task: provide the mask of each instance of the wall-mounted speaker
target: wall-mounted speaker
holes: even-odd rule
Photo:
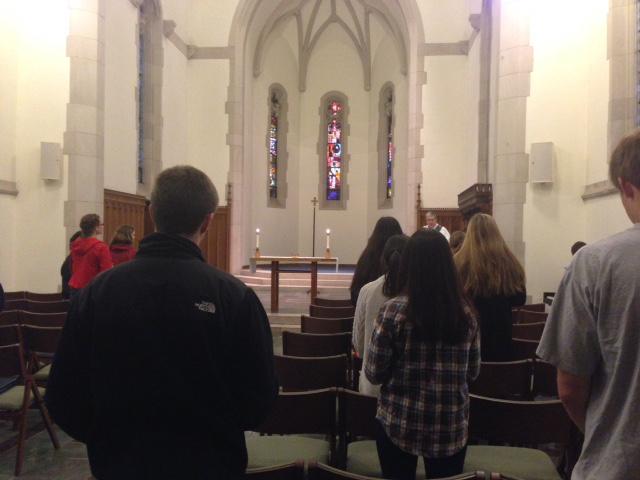
[[[48,142],[41,142],[41,156],[40,175],[43,180],[61,180],[62,176],[62,148],[60,143]]]
[[[532,143],[530,153],[530,181],[533,183],[553,183],[554,179],[555,165],[555,151],[553,142],[543,142],[539,143]]]

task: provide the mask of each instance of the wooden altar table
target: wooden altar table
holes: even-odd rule
[[[317,296],[318,278],[318,264],[338,264],[338,258],[334,257],[305,257],[291,256],[287,257],[277,256],[262,256],[258,257],[251,257],[250,261],[252,265],[266,263],[271,265],[271,312],[276,314],[279,310],[279,273],[280,263],[293,264],[309,264],[311,272],[311,303],[314,303]]]

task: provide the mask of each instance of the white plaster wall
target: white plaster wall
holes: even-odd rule
[[[364,90],[363,76],[360,58],[351,46],[351,39],[337,24],[332,24],[318,42],[311,58],[308,71],[307,90],[301,95],[300,110],[300,174],[299,178],[300,198],[300,219],[298,237],[300,254],[311,255],[312,235],[312,217],[311,198],[318,195],[319,165],[320,160],[317,150],[320,117],[319,110],[321,97],[331,91],[340,91],[348,97],[348,123],[350,127],[347,144],[347,151],[350,156],[347,179],[349,193],[346,210],[319,210],[317,215],[316,254],[322,254],[326,227],[332,229],[332,253],[340,258],[341,263],[355,263],[369,236],[367,216],[362,213],[367,211],[368,187],[369,128],[371,113],[369,107],[369,94]]]
[[[549,185],[529,184],[524,212],[524,237],[526,244],[525,268],[528,276],[528,291],[534,300],[540,299],[544,291],[555,291],[570,257],[569,248],[576,241],[597,236],[592,226],[594,219],[604,220],[606,208],[614,223],[622,223],[610,200],[601,200],[584,203],[581,199],[590,165],[601,165],[606,147],[606,104],[608,97],[607,83],[601,75],[591,76],[598,68],[607,69],[602,54],[606,51],[606,36],[603,29],[606,24],[607,0],[554,2],[550,0],[541,0],[531,7],[531,43],[534,49],[534,70],[531,77],[531,93],[527,108],[527,148],[534,142],[554,142],[557,157],[555,182]]]
[[[16,27],[16,2],[0,2],[0,65],[2,65],[2,73],[0,77],[0,133],[0,180],[15,181],[15,162],[16,134],[15,130],[16,124],[17,88],[18,42]]]
[[[472,95],[470,68],[470,59],[465,56],[438,56],[425,58],[425,68],[427,72],[427,84],[424,88],[423,103],[424,127],[422,136],[425,152],[422,167],[423,174],[422,199],[424,207],[444,207],[457,208],[457,194],[477,182],[477,95]]]
[[[138,80],[138,50],[137,37],[138,11],[129,0],[110,0],[105,3],[105,96],[104,119],[104,188],[135,194],[137,186],[137,108],[136,91]]]
[[[232,22],[236,9],[240,3],[238,0],[190,0],[188,12],[189,36],[190,40],[196,45],[201,46],[226,46],[229,42],[229,35]]]
[[[479,71],[479,43],[478,39],[468,55],[425,57],[425,70],[427,74],[427,82],[423,90],[423,106],[424,126],[421,137],[425,152],[422,167],[423,180],[421,194],[423,206],[457,208],[457,194],[477,182]],[[478,0],[453,0],[445,2],[437,0],[427,0],[419,3],[427,43],[451,43],[469,40],[472,32],[468,19],[470,14],[479,12],[480,6]]]
[[[428,43],[440,43],[457,42],[468,38],[471,31],[468,21],[469,12],[473,9],[474,13],[477,12],[477,0],[419,0],[417,3],[421,12],[426,41]]]
[[[225,112],[225,105],[227,98],[227,87],[229,80],[229,69],[228,60],[193,60],[187,64],[187,114],[188,134],[187,163],[193,165],[207,173],[216,187],[219,193],[221,205],[226,205],[225,188],[229,166],[229,148],[226,142],[226,136],[228,129],[227,116]]]
[[[0,220],[3,226],[0,232],[0,278],[6,290],[27,289],[34,291],[55,291],[60,285],[59,268],[65,256],[66,239],[63,224],[63,204],[67,197],[66,175],[61,181],[45,181],[40,179],[40,141],[62,143],[66,122],[66,105],[69,99],[69,63],[65,53],[69,22],[68,0],[35,0],[30,2],[16,2],[14,23],[17,34],[17,69],[13,72],[15,89],[15,149],[16,163],[15,176],[20,192],[17,198],[1,197],[0,202]],[[10,71],[3,71],[2,75],[12,75]]]

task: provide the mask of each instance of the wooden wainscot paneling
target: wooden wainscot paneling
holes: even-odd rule
[[[111,190],[104,189],[104,241],[109,244],[118,227],[122,225],[132,225],[136,230],[135,246],[137,249],[139,241],[143,238],[145,232],[145,213],[147,202],[145,197]]]
[[[202,241],[200,245],[203,255],[209,264],[223,271],[229,271],[230,245],[230,222],[231,218],[230,205],[217,207],[213,220],[205,237]]]
[[[492,184],[475,184],[458,194],[458,205],[466,224],[475,213],[484,213],[492,215],[493,198],[492,193]]]

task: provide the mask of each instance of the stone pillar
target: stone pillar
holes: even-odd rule
[[[498,105],[496,131],[495,177],[493,184],[493,214],[507,243],[519,260],[524,264],[525,245],[523,239],[523,214],[528,176],[528,156],[525,152],[526,130],[526,110],[527,98],[530,93],[530,76],[533,65],[533,49],[529,44],[529,16],[526,3],[519,0],[502,0],[499,5],[500,13],[498,95]]]
[[[241,66],[233,57],[230,62],[231,80],[228,89],[228,100],[225,107],[229,120],[229,128],[226,142],[229,147],[230,162],[229,163],[228,182],[230,186],[231,215],[230,228],[230,259],[229,272],[238,272],[242,266],[244,261],[244,247],[248,245],[246,227],[248,211],[250,204],[244,176],[245,172],[243,138],[243,86],[241,81],[242,77]]]
[[[636,36],[637,24],[636,0],[610,0],[608,35],[608,50],[610,90],[608,128],[608,150],[609,156],[621,138],[632,131],[636,127],[638,111],[638,102],[636,90],[637,75],[636,58],[638,47]]]
[[[492,49],[491,49],[493,33],[492,24],[492,0],[483,0],[479,26],[480,34],[480,80],[478,110],[478,154],[477,177],[478,183],[489,183],[489,150],[490,128],[491,100],[491,83]]]
[[[68,199],[65,205],[64,222],[68,238],[77,230],[80,218],[86,213],[96,213],[103,217],[104,201],[104,81],[104,0],[69,0],[70,20],[69,34],[67,44],[67,55],[70,60],[70,81],[69,102],[67,106],[67,123],[64,135],[64,153],[68,155]]]

